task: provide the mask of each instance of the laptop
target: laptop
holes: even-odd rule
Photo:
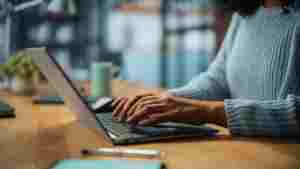
[[[152,141],[181,137],[204,136],[213,136],[218,132],[215,129],[204,126],[196,126],[188,124],[174,123],[163,123],[151,126],[144,126],[132,125],[127,123],[117,122],[112,119],[112,109],[106,106],[109,106],[113,99],[107,97],[99,98],[99,100],[92,105],[87,103],[70,79],[63,70],[61,66],[57,62],[54,57],[49,55],[46,48],[30,48],[25,51],[32,57],[34,61],[53,87],[54,87],[64,100],[66,104],[74,114],[82,126],[92,129],[101,135],[110,143],[114,145],[123,145],[141,143]]]

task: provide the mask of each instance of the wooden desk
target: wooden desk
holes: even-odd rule
[[[5,92],[0,92],[0,97],[16,107],[17,119],[0,119],[0,169],[47,169],[56,160],[71,157],[78,157],[81,148],[110,146],[104,142],[102,137],[87,129],[80,127],[69,110],[64,106],[42,106],[32,105],[31,98],[25,97],[13,96]],[[300,145],[286,141],[263,138],[231,138],[226,130],[222,128],[222,136],[210,139],[206,138],[181,139],[138,145],[128,146],[130,147],[159,149],[166,153],[164,160],[168,169],[221,169],[296,169],[300,169]],[[141,87],[130,85],[126,83],[114,82],[114,95],[121,94],[131,94],[143,91]]]

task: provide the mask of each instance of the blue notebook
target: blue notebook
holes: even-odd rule
[[[5,102],[0,100],[0,118],[11,118],[15,117],[15,109],[11,106]]]
[[[58,96],[38,96],[34,98],[33,99],[33,103],[36,104],[46,104],[51,105],[64,104],[64,101],[62,97]],[[91,104],[92,103],[96,102],[97,100],[97,98],[96,97],[88,96],[88,97],[86,96],[85,98],[87,102]]]
[[[73,159],[75,160],[62,160],[57,162],[52,169],[161,169],[163,168],[162,161],[158,160],[77,160]]]

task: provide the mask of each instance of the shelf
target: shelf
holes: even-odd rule
[[[172,29],[166,29],[166,31],[167,35],[174,34],[183,34],[187,33],[191,31],[202,31],[213,30],[214,28],[214,26],[212,25],[202,24],[204,25],[194,26],[188,27],[184,27]]]
[[[29,41],[28,39],[27,44],[30,44],[26,46],[28,47],[39,46],[45,46],[49,48],[77,48],[87,46],[93,44],[97,44],[97,41],[89,41],[85,40],[87,41],[82,40],[80,41],[76,41],[74,40],[68,43],[61,43],[53,41],[48,42],[44,43],[41,43],[30,40]]]
[[[48,13],[44,15],[36,15],[30,14],[27,16],[25,17],[32,18],[29,23],[33,26],[38,25],[45,22],[60,23],[75,23],[80,21],[80,17],[76,15],[66,15],[58,14]]]

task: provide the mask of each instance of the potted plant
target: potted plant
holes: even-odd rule
[[[7,65],[5,64],[0,64],[0,89],[9,89],[11,85],[11,74],[9,69]]]
[[[32,58],[25,53],[24,51],[19,51],[21,52],[17,52],[14,56],[11,56],[6,64],[8,68],[8,72],[13,75],[13,77],[11,86],[12,92],[13,90],[16,94],[27,95],[32,95],[34,91],[35,87],[35,81],[37,77],[38,75],[39,77],[39,72],[37,67],[33,62]]]

